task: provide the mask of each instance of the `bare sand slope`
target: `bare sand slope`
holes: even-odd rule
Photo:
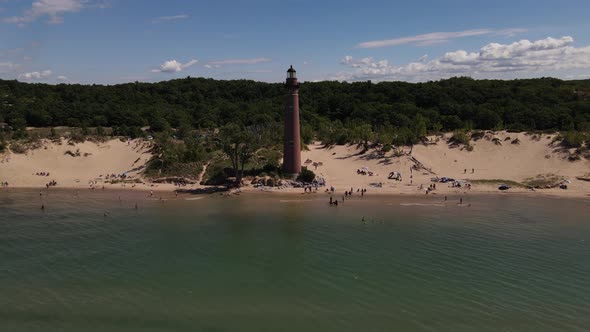
[[[101,143],[96,143],[88,141],[71,145],[63,140],[59,144],[43,139],[41,148],[30,150],[23,154],[19,154],[10,152],[0,156],[0,181],[8,181],[11,187],[43,187],[50,181],[55,180],[59,187],[79,187],[88,188],[90,181],[98,181],[102,186],[102,180],[108,174],[121,174],[126,172],[133,177],[139,176],[137,168],[144,165],[152,156],[149,150],[149,142],[139,141],[123,142],[116,139]],[[36,176],[37,172],[48,172],[50,176]],[[68,155],[68,150],[76,156]]]
[[[371,192],[421,194],[431,184],[430,177],[451,177],[458,180],[495,179],[522,182],[530,178],[547,174],[572,181],[567,190],[557,189],[548,189],[537,192],[561,195],[585,196],[590,194],[590,182],[579,181],[575,178],[590,173],[590,161],[584,159],[573,162],[567,160],[567,154],[550,145],[553,136],[547,135],[533,139],[531,135],[500,132],[493,135],[501,144],[500,146],[490,139],[483,138],[470,144],[474,147],[472,152],[460,147],[450,147],[447,141],[448,137],[440,138],[431,137],[432,144],[414,146],[410,154],[409,147],[401,150],[409,155],[394,158],[390,152],[383,157],[378,157],[375,151],[359,154],[360,150],[355,146],[336,146],[328,149],[317,143],[309,146],[310,150],[303,152],[302,160],[310,159],[314,162],[322,162],[323,166],[318,166],[315,172],[325,177],[329,187],[333,186],[341,192],[347,189],[368,188]],[[474,184],[470,192],[498,192],[496,184]],[[452,188],[447,184],[438,184],[435,193],[466,193],[465,189]],[[416,163],[410,158],[414,158],[431,171],[413,171],[410,179],[410,168]],[[394,170],[402,173],[402,181],[388,180],[387,175]],[[356,170],[367,166],[375,175],[369,176],[357,175]],[[382,188],[376,188],[370,184],[382,183]],[[514,188],[510,191],[528,191],[523,188]],[[519,144],[510,143],[518,137]],[[315,166],[309,165],[310,170],[314,170]],[[423,190],[419,190],[419,185],[423,185]]]

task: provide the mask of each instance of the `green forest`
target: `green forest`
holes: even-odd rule
[[[590,126],[590,80],[566,81],[550,78],[505,81],[499,80],[475,80],[468,78],[454,78],[446,80],[423,83],[385,82],[377,83],[365,82],[347,83],[328,81],[301,84],[300,94],[302,123],[305,128],[319,134],[351,125],[366,124],[377,130],[382,127],[405,128],[425,127],[427,131],[451,131],[462,128],[471,129],[548,130],[588,130]],[[5,122],[14,127],[84,126],[133,127],[151,126],[156,131],[170,127],[217,128],[229,123],[236,123],[246,125],[269,125],[282,121],[284,86],[279,83],[272,84],[245,80],[227,81],[188,77],[156,83],[132,83],[107,86],[99,85],[33,84],[0,80],[0,122]]]
[[[253,163],[251,150],[263,147],[270,149],[255,167],[278,168],[263,161],[277,158],[275,152],[280,150],[285,89],[282,83],[267,83],[244,80],[219,80],[187,77],[158,83],[132,83],[115,85],[37,84],[0,80],[0,122],[11,126],[11,138],[26,137],[25,127],[48,127],[65,126],[82,128],[85,133],[90,126],[101,135],[108,126],[114,135],[135,137],[147,134],[139,129],[148,126],[168,159],[157,164],[176,167],[180,164],[201,163],[215,153],[225,153],[237,174],[237,168],[244,172],[244,163]],[[301,83],[300,95],[302,141],[307,144],[316,138],[327,144],[356,143],[390,145],[414,144],[429,133],[478,130],[545,131],[586,132],[590,130],[590,80],[567,81],[551,78],[512,80],[477,80],[462,77],[423,83],[389,82],[373,83],[369,81],[351,83],[330,81]],[[174,143],[179,140],[185,143],[181,146]],[[206,135],[215,131],[221,135]],[[238,150],[247,146],[249,151]]]

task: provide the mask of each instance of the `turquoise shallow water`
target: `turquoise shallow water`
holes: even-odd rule
[[[146,197],[123,196],[120,202],[116,193],[89,192],[57,191],[42,198],[34,191],[0,191],[0,331],[499,331],[588,331],[590,327],[590,200],[502,196],[468,197],[469,207],[459,207],[453,202],[440,202],[440,198],[367,197],[350,200],[336,208],[327,206],[327,196],[250,195],[228,198],[209,196],[194,200],[149,201]],[[38,208],[45,203],[45,213]]]

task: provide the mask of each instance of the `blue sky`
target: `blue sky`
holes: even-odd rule
[[[551,76],[567,79],[590,78],[590,1],[428,1],[397,2],[393,1],[225,1],[49,0],[0,0],[0,78],[34,82],[57,83],[61,82],[110,84],[135,81],[158,81],[187,76],[223,79],[251,79],[273,82],[283,81],[288,65],[294,65],[302,80],[387,80],[424,81],[464,75],[480,78],[521,78]]]

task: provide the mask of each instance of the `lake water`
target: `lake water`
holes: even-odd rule
[[[539,198],[503,195],[464,198],[471,206],[456,206],[456,196],[445,204],[440,197],[356,197],[335,208],[329,206],[325,195],[243,195],[238,197],[194,196],[177,200],[150,200],[142,194],[124,194],[120,202],[116,192],[55,191],[41,198],[36,190],[0,191],[0,331],[440,331],[588,331],[590,327],[590,200]]]

